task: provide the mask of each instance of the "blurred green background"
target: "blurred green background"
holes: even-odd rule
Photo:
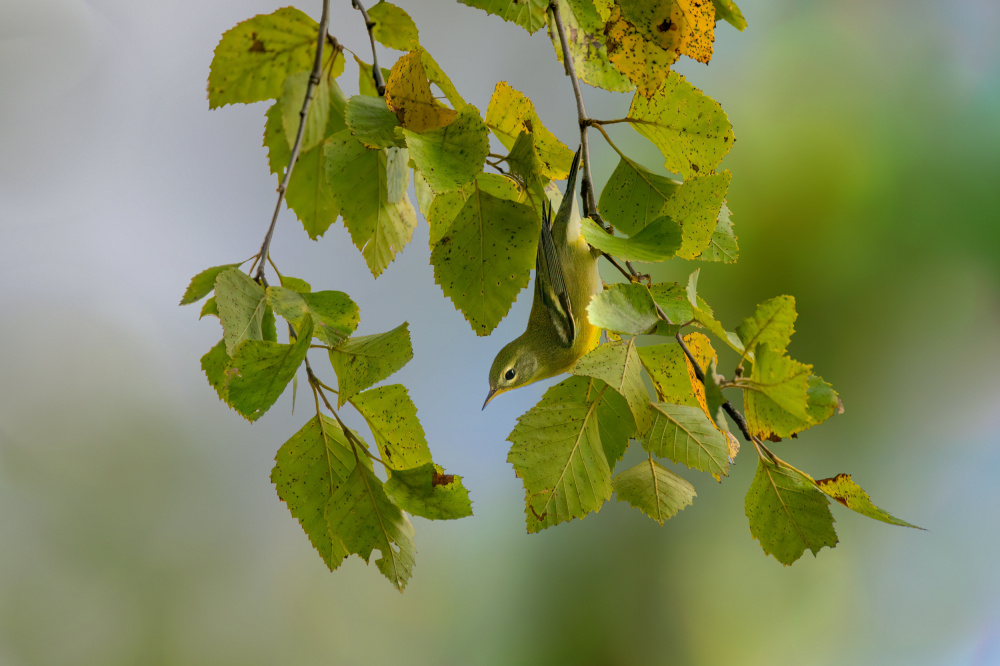
[[[329,574],[267,480],[275,451],[310,415],[286,396],[252,428],[218,401],[199,371],[198,359],[219,337],[218,325],[176,305],[189,277],[206,267],[244,259],[257,251],[273,206],[274,188],[260,143],[265,105],[207,110],[204,81],[220,33],[244,19],[282,5],[264,0],[134,3],[117,0],[0,1],[0,346],[0,665],[57,664],[596,664],[1000,664],[1000,214],[1000,6],[993,0],[884,2],[744,0],[747,32],[720,23],[712,65],[683,62],[677,69],[726,108],[739,139],[723,165],[734,172],[729,199],[742,249],[739,265],[702,267],[701,291],[730,328],[766,297],[793,293],[800,313],[790,351],[838,388],[848,410],[816,430],[774,447],[779,455],[818,478],[849,471],[881,506],[929,531],[889,527],[833,506],[841,545],[783,568],[750,538],[742,502],[756,463],[746,450],[725,483],[683,470],[700,495],[662,528],[626,505],[608,504],[599,514],[533,536],[524,533],[522,488],[506,461],[506,434],[551,382],[506,395],[481,412],[489,364],[498,348],[521,330],[528,311],[525,295],[491,338],[477,338],[432,281],[425,226],[376,284],[340,224],[316,244],[283,212],[272,253],[281,268],[322,288],[345,290],[361,305],[363,334],[410,322],[416,358],[396,376],[410,388],[437,461],[466,478],[477,515],[451,524],[416,519],[418,557],[414,577],[403,595],[355,557]],[[572,95],[547,39],[450,1],[397,1],[415,17],[423,41],[468,100],[484,112],[495,82],[505,80],[534,99],[543,122],[571,146],[576,141]],[[330,32],[368,60],[367,36],[348,0],[336,0]],[[615,141],[657,172],[663,160],[630,129],[616,126]],[[587,89],[588,109],[594,117],[622,117],[629,98]],[[602,183],[617,162],[598,138],[594,167]],[[684,278],[692,264],[667,266],[663,278]],[[316,1],[298,6],[318,16]]]

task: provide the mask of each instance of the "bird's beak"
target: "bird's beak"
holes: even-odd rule
[[[491,400],[500,392],[497,388],[492,388],[489,392],[483,405],[482,409],[484,410]]]

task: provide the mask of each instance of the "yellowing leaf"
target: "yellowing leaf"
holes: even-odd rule
[[[754,365],[750,378],[739,383],[745,388],[744,397],[747,423],[751,433],[766,439],[773,433],[781,437],[787,437],[808,427],[812,423],[808,411],[808,389],[811,366],[800,363],[772,350],[767,344],[762,343],[757,346]]]
[[[707,174],[715,169],[733,144],[733,133],[726,114],[719,104],[692,86],[681,75],[671,71],[665,81],[648,99],[639,93],[634,96],[628,116],[633,128],[652,142],[664,156],[666,169],[687,178],[699,173]]]
[[[688,259],[693,259],[703,252],[708,246],[716,228],[720,210],[729,186],[731,174],[726,170],[720,173],[688,178],[683,184],[665,204],[663,214],[670,216],[682,227],[683,240],[677,256]]]
[[[699,260],[719,262],[729,264],[737,262],[739,254],[738,240],[733,230],[730,211],[724,201],[718,216],[715,230],[707,247],[695,258]]]
[[[550,179],[562,179],[567,176],[574,154],[559,139],[543,126],[530,100],[505,82],[498,82],[487,110],[486,124],[508,150],[512,150],[522,130],[533,135],[535,152],[543,166],[543,173]]]
[[[656,44],[666,50],[685,55],[707,64],[711,58],[714,38],[715,11],[711,0],[618,0],[622,15],[637,28],[642,37]]]
[[[667,76],[670,67],[678,58],[677,51],[665,48],[641,35],[634,25],[623,17],[620,8],[616,5],[612,11],[605,30],[608,57],[615,65],[636,87],[638,93],[648,97],[660,86]]]
[[[895,517],[874,505],[869,496],[857,483],[853,481],[850,475],[841,473],[834,477],[816,481],[816,485],[826,494],[833,498],[846,507],[868,517],[890,524],[923,529]]]
[[[780,353],[785,351],[794,332],[794,323],[797,317],[794,297],[786,295],[782,295],[768,300],[758,305],[754,314],[746,319],[737,327],[736,332],[746,348],[753,349],[760,343],[767,343],[772,350]]]
[[[559,8],[576,74],[583,81],[593,86],[616,92],[626,92],[635,87],[629,80],[609,58],[610,44],[606,46],[605,25],[606,19],[601,17],[591,0],[559,0]],[[559,62],[563,62],[563,50],[553,16],[548,14],[548,33]]]
[[[434,98],[421,57],[421,51],[413,51],[400,58],[393,67],[386,85],[385,98],[390,109],[395,112],[402,126],[417,132],[423,132],[447,125],[455,119],[456,111],[442,105]]]
[[[236,103],[248,103],[277,98],[281,95],[285,79],[291,74],[312,70],[319,27],[315,21],[298,9],[286,6],[268,15],[259,15],[242,22],[224,34],[215,50],[208,79],[208,95],[210,108]],[[343,72],[343,55],[328,46],[324,51],[324,71],[329,71],[331,58],[339,59],[339,70]],[[333,77],[340,73],[334,68]]]
[[[689,349],[703,371],[707,369],[713,360],[718,359],[708,337],[698,332],[694,332],[683,337]],[[697,379],[696,373],[690,361],[685,354],[685,361],[691,383],[698,403],[709,417],[710,412],[706,403],[704,386],[701,381]]]
[[[431,462],[431,456],[422,427],[417,417],[417,411],[405,387],[399,384],[393,384],[363,391],[351,398],[350,402],[362,415],[370,428],[383,460],[394,469],[409,469]]]

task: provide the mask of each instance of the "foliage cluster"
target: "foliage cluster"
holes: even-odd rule
[[[740,252],[726,200],[731,174],[717,169],[735,138],[723,108],[669,67],[682,55],[708,63],[719,19],[743,31],[747,23],[732,0],[460,0],[534,32],[545,27],[574,87],[583,149],[583,212],[580,232],[627,278],[592,298],[589,319],[607,332],[607,341],[578,361],[569,378],[549,389],[511,432],[509,460],[524,484],[526,525],[529,533],[597,511],[614,494],[661,524],[693,501],[695,488],[661,461],[672,461],[722,480],[741,447],[726,415],[757,454],[757,472],[745,500],[750,529],[765,551],[786,564],[836,542],[829,498],[865,515],[895,524],[907,524],[879,510],[847,474],[818,481],[775,456],[766,444],[797,435],[844,410],[836,391],[811,368],[787,355],[796,315],[794,298],[782,295],[765,302],[731,331],[697,292],[697,270],[686,284],[654,282],[631,265],[679,258],[733,264]],[[348,98],[336,81],[345,70],[345,48],[327,33],[327,6],[319,23],[293,7],[245,20],[224,34],[215,52],[208,83],[209,107],[274,100],[266,113],[264,144],[282,196],[313,240],[340,218],[376,278],[411,240],[419,209],[428,223],[434,279],[479,336],[491,334],[528,282],[534,264],[543,205],[561,196],[553,183],[566,177],[574,153],[541,122],[530,99],[505,82],[498,83],[484,114],[465,100],[420,41],[416,25],[402,9],[383,1],[366,10],[355,0],[372,40],[372,64],[351,53],[359,68],[359,94]],[[279,449],[271,478],[280,496],[332,571],[351,553],[367,560],[378,549],[377,568],[400,589],[410,577],[415,553],[410,514],[438,520],[472,515],[463,481],[435,464],[406,387],[380,384],[413,357],[407,324],[377,335],[358,336],[359,307],[341,291],[313,291],[309,283],[280,273],[267,252],[275,220],[246,273],[236,264],[212,267],[194,277],[181,302],[188,305],[209,296],[200,313],[219,318],[224,336],[201,360],[205,374],[221,399],[251,422],[265,414],[304,366],[316,414]],[[672,177],[657,176],[615,146],[607,128],[626,124],[658,148]],[[626,116],[609,121],[587,117],[577,78],[595,87],[634,94]],[[617,153],[620,161],[599,195],[591,178],[588,133],[593,128]],[[336,389],[316,376],[307,356],[311,348],[325,352],[338,381]],[[343,423],[338,411],[349,403],[370,428],[375,448]],[[615,471],[631,441],[638,441],[649,457],[630,469]],[[717,344],[733,348],[739,360],[728,380],[718,370]],[[377,65],[375,42],[404,54],[387,70]],[[745,417],[724,397],[727,390],[742,392]],[[288,343],[278,343],[277,316],[286,321]],[[270,263],[280,283],[269,285],[264,268]],[[417,207],[407,194],[412,170]],[[491,153],[490,133],[506,152]]]

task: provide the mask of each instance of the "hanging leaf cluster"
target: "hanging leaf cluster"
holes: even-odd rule
[[[631,265],[679,258],[731,265],[740,253],[726,196],[732,175],[719,166],[736,139],[723,108],[670,67],[681,56],[709,63],[719,20],[746,29],[740,10],[731,0],[459,0],[533,32],[546,28],[557,58],[573,76],[594,87],[633,94],[627,112],[616,120],[586,119],[567,89],[567,113],[580,114],[581,132],[607,141],[620,160],[599,194],[589,176],[589,153],[585,151],[583,216],[574,218],[584,239],[616,264],[628,280],[610,285],[590,301],[588,315],[608,339],[577,362],[570,377],[550,388],[510,433],[509,461],[524,485],[526,526],[530,533],[597,511],[613,494],[661,524],[693,501],[696,492],[674,464],[723,479],[736,459],[742,438],[753,445],[759,465],[745,501],[750,530],[766,552],[788,565],[805,552],[836,544],[828,498],[871,518],[908,526],[874,505],[847,474],[817,481],[775,456],[766,444],[795,436],[844,410],[836,391],[807,365],[787,355],[796,315],[793,297],[783,295],[765,302],[730,331],[697,292],[697,270],[686,284],[653,282]],[[244,21],[225,33],[215,51],[208,80],[209,108],[269,100],[263,138],[271,171],[283,185],[286,204],[314,240],[340,220],[376,278],[410,242],[420,213],[429,226],[429,255],[435,281],[478,336],[492,333],[531,278],[544,206],[561,198],[555,183],[567,177],[574,152],[545,126],[530,99],[506,82],[498,82],[484,113],[464,99],[419,39],[417,27],[403,9],[379,1],[358,24],[359,34],[401,54],[388,70],[352,54],[359,73],[358,94],[348,97],[338,82],[345,71],[345,48],[305,13],[290,7]],[[472,515],[463,481],[435,464],[406,387],[382,383],[413,357],[407,323],[382,334],[358,336],[359,308],[341,291],[313,291],[305,281],[279,274],[278,286],[264,278],[270,232],[248,272],[235,263],[207,269],[193,278],[181,304],[207,299],[201,311],[222,323],[222,339],[202,359],[202,369],[221,400],[252,422],[264,415],[304,368],[316,412],[277,452],[271,482],[328,567],[334,569],[351,553],[368,561],[376,549],[379,570],[399,589],[410,579],[415,552],[409,514],[437,520]],[[610,136],[624,125],[653,144],[663,156],[664,176],[629,158]],[[326,354],[337,388],[319,379],[308,359],[310,349]],[[732,347],[739,359],[728,380],[720,373],[714,344]],[[348,404],[368,427],[374,446],[345,424],[339,413]],[[633,441],[648,455],[628,470],[615,469]],[[742,392],[745,417],[725,396]],[[490,152],[491,135],[505,152]],[[288,341],[279,343],[278,317]]]

